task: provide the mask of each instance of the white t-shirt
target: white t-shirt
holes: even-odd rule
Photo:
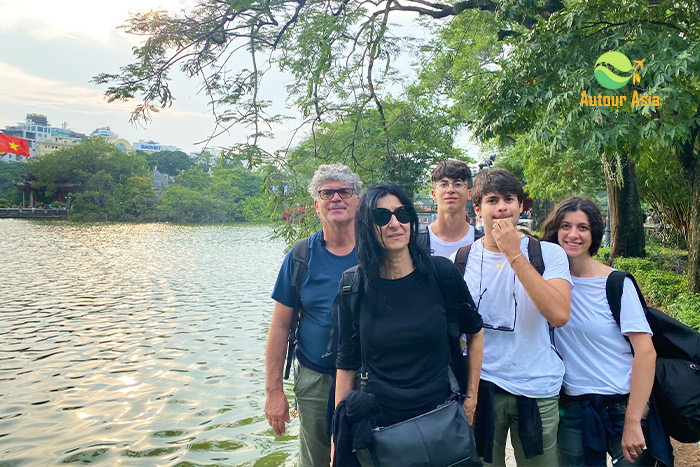
[[[633,355],[629,344],[622,336],[632,332],[652,333],[635,289],[629,278],[624,279],[619,328],[615,321],[606,298],[606,277],[592,277],[588,278],[572,277],[575,287],[572,292],[570,321],[563,327],[555,330],[555,342],[564,360],[566,370],[563,385],[566,394],[574,396],[586,394],[612,395],[629,393]]]
[[[538,311],[528,296],[503,254],[490,252],[483,248],[482,241],[476,241],[471,248],[464,277],[484,322],[493,326],[501,326],[515,330],[510,332],[484,328],[484,353],[481,378],[491,382],[512,394],[535,398],[555,397],[560,390],[564,373],[564,364],[551,344],[548,322]],[[560,278],[568,281],[572,285],[567,256],[559,245],[541,241],[543,261],[545,265],[544,280]],[[522,236],[520,250],[529,261],[527,249],[529,238]],[[517,317],[515,306],[517,300]]]
[[[435,235],[430,225],[429,224],[428,229],[430,241],[430,248],[432,251],[432,256],[439,256],[448,258],[457,251],[460,247],[469,245],[473,243],[475,236],[474,229],[471,225],[466,235],[460,240],[453,242],[444,241]]]

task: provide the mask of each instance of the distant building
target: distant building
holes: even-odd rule
[[[154,141],[149,141],[139,140],[138,142],[134,142],[132,145],[134,151],[140,150],[148,153],[152,153],[162,151],[180,151],[180,148],[173,146],[167,145],[163,145]]]
[[[118,136],[115,132],[111,131],[110,127],[106,126],[108,127],[101,127],[94,130],[91,134],[91,136],[100,136],[111,141],[115,140],[119,137]]]
[[[124,153],[130,153],[134,152],[134,151],[130,142],[123,138],[117,138],[112,141],[112,143]]]
[[[38,114],[27,114],[25,122],[19,122],[13,126],[6,126],[2,132],[10,136],[22,138],[28,141],[30,152],[30,158],[39,154],[38,142],[44,140],[49,140],[51,137],[51,130],[46,116]]]
[[[42,156],[46,154],[52,153],[59,150],[69,148],[79,144],[82,138],[75,138],[59,136],[51,137],[51,140],[41,140],[38,144],[38,155]]]
[[[8,135],[26,139],[28,143],[30,151],[30,157],[34,157],[47,152],[52,152],[55,150],[73,145],[72,143],[68,143],[67,140],[78,140],[86,137],[86,135],[81,133],[76,132],[67,128],[67,123],[63,123],[62,128],[51,127],[46,116],[40,114],[32,113],[26,115],[26,122],[20,122],[13,126],[7,126],[2,132]],[[15,160],[26,160],[26,158],[15,155]],[[9,153],[3,159],[8,160]],[[45,152],[41,152],[43,147]]]

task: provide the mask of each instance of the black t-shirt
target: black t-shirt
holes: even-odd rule
[[[447,367],[450,360],[447,330],[447,317],[439,287],[433,273],[423,280],[416,271],[398,280],[380,279],[377,285],[377,294],[386,298],[383,304],[372,303],[370,319],[362,318],[360,326],[367,354],[367,365],[370,372],[366,390],[375,395],[381,408],[379,419],[380,426],[386,426],[418,415],[433,409],[446,400],[450,393]],[[362,363],[361,346],[350,311],[341,306],[339,314],[339,347],[337,368],[358,371]],[[480,330],[481,320],[461,315],[462,331],[471,334]],[[367,299],[362,292],[359,300]]]

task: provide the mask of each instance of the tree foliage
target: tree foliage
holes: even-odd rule
[[[659,1],[641,2],[628,0],[614,3],[603,1],[571,1],[547,18],[542,18],[528,28],[515,28],[504,40],[500,50],[490,50],[491,65],[481,66],[483,73],[488,75],[488,86],[483,86],[482,75],[471,69],[464,83],[450,88],[457,111],[477,137],[484,141],[497,140],[505,147],[524,142],[529,146],[540,146],[554,158],[566,159],[571,166],[589,157],[602,159],[610,196],[623,202],[620,230],[632,225],[641,234],[641,214],[635,192],[635,167],[650,157],[665,161],[675,157],[693,200],[700,197],[699,133],[700,129],[700,6],[695,2]],[[597,83],[593,71],[597,58],[611,49],[625,54],[639,67],[627,86],[615,91],[606,90]],[[692,203],[688,221],[690,246],[689,288],[700,290],[700,209],[691,208],[698,203]],[[625,96],[623,106],[589,106],[590,99],[584,100],[584,90],[587,96]],[[443,34],[447,46],[441,54],[447,56],[457,50],[461,29],[458,23],[456,28]],[[659,96],[660,104],[641,105],[640,96]]]
[[[28,170],[28,165],[20,162],[0,162],[0,198],[6,199],[9,204],[21,204],[22,198],[21,192],[17,191],[15,184],[22,181],[22,175],[26,174]]]
[[[188,155],[181,151],[169,151],[160,151],[149,154],[146,155],[146,160],[149,168],[153,170],[157,168],[159,172],[173,176],[177,175],[180,172],[188,169],[194,166],[194,162]]]
[[[230,169],[222,168],[216,169],[210,174],[195,168],[188,169],[176,178],[177,185],[168,187],[158,201],[157,212],[160,219],[175,222],[219,222],[268,220],[270,216],[264,207],[266,202],[261,193],[262,176],[240,167]]]
[[[118,73],[104,73],[94,77],[94,82],[109,85],[106,92],[109,101],[139,99],[132,118],[149,118],[150,113],[171,104],[173,97],[169,84],[169,74],[175,68],[199,80],[205,93],[210,97],[217,124],[214,136],[226,131],[235,125],[248,127],[249,145],[257,146],[260,137],[270,136],[271,124],[282,121],[282,115],[269,114],[270,104],[261,91],[270,70],[280,70],[293,76],[288,91],[291,103],[301,111],[307,124],[348,114],[348,107],[373,108],[380,114],[383,126],[390,120],[385,116],[382,102],[386,86],[395,82],[398,76],[393,66],[396,56],[414,51],[421,43],[414,36],[398,34],[393,21],[406,21],[406,12],[440,21],[474,9],[497,13],[505,26],[522,24],[526,27],[536,23],[535,17],[547,17],[564,6],[559,0],[543,0],[533,11],[530,0],[468,0],[447,4],[424,1],[375,3],[361,0],[199,0],[191,10],[173,15],[160,11],[133,14],[123,27],[128,33],[145,37],[144,42],[134,50],[135,62],[122,67]],[[498,33],[505,37],[512,32],[505,30]]]
[[[29,160],[29,168],[37,180],[33,185],[41,190],[47,204],[62,190],[64,198],[70,193],[75,193],[74,210],[71,217],[89,220],[131,220],[143,217],[155,202],[153,183],[144,158],[131,154],[126,154],[102,138],[95,137],[82,140],[80,144]]]

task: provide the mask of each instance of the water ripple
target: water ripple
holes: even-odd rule
[[[0,314],[4,323],[0,332],[0,466],[17,466],[82,464],[146,466],[247,465],[266,466],[293,465],[296,460],[298,425],[293,423],[285,436],[275,438],[264,418],[264,344],[272,308],[269,296],[284,254],[282,242],[269,240],[269,226],[177,226],[166,224],[69,225],[64,223],[5,219],[0,221],[0,250],[5,288],[0,296]]]

